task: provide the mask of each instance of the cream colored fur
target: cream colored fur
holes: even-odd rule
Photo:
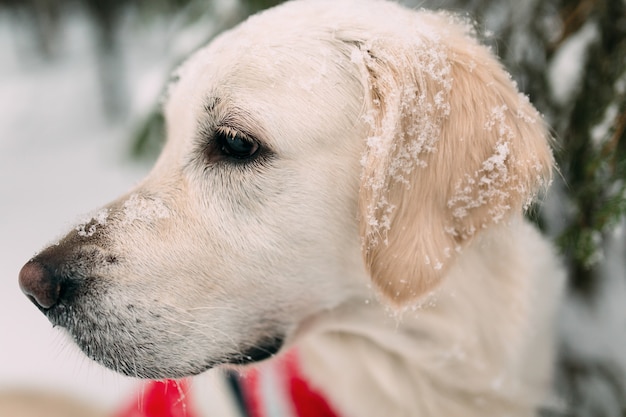
[[[305,372],[345,417],[418,416],[531,416],[550,393],[553,346],[552,321],[564,275],[549,244],[523,219],[523,209],[549,180],[552,162],[547,131],[541,119],[490,52],[473,38],[470,25],[446,14],[406,9],[390,2],[373,0],[296,0],[256,16],[201,49],[176,72],[180,80],[170,87],[166,104],[167,142],[154,170],[136,189],[108,206],[49,251],[62,253],[73,267],[91,278],[73,320],[64,324],[89,356],[119,371],[145,377],[179,377],[203,372],[268,338],[286,337],[286,345],[299,347]],[[217,129],[239,132],[260,144],[263,153],[253,161],[234,161],[219,155],[212,138]]]

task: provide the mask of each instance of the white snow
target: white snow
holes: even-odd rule
[[[591,138],[593,142],[596,146],[602,145],[610,129],[614,126],[616,118],[619,113],[619,109],[617,103],[611,103],[605,110],[603,117],[600,123],[594,126],[591,130]]]
[[[153,198],[147,198],[133,193],[124,203],[123,208],[122,224],[130,224],[134,222],[151,222],[158,219],[163,219],[169,217],[170,212],[162,200]]]
[[[420,53],[414,58],[403,57],[390,53],[384,59],[398,68],[419,67],[423,77],[421,82],[430,84],[432,90],[427,93],[418,91],[417,81],[408,79],[397,82],[392,74],[380,69],[369,54],[370,45],[361,45],[359,53],[352,52],[351,60],[369,68],[372,74],[368,74],[370,84],[382,86],[387,90],[382,103],[375,98],[370,98],[371,104],[363,119],[372,127],[372,134],[367,140],[367,146],[361,162],[364,167],[371,166],[376,167],[375,171],[364,170],[364,186],[372,192],[372,199],[367,208],[368,229],[367,235],[370,246],[378,244],[380,235],[383,243],[387,244],[387,235],[396,206],[387,200],[385,189],[392,183],[398,183],[410,188],[410,175],[416,169],[426,169],[426,156],[436,152],[443,122],[450,116],[449,94],[452,88],[451,66],[445,46],[425,27],[424,40],[407,39],[403,40]],[[408,75],[414,71],[399,71]],[[378,164],[369,161],[385,161]]]
[[[0,14],[0,52],[3,58],[0,68],[0,187],[0,306],[0,388],[30,387],[63,392],[112,408],[133,394],[136,381],[118,375],[88,360],[61,331],[52,327],[43,314],[38,311],[19,290],[17,278],[21,266],[39,250],[70,230],[80,214],[101,206],[126,191],[147,172],[147,168],[127,161],[129,126],[104,120],[100,106],[100,94],[89,29],[81,18],[73,17],[66,28],[60,58],[51,62],[45,62],[35,56],[17,52],[20,34],[11,26],[4,24],[9,17]],[[158,67],[166,77],[169,64],[163,60],[163,36],[147,31],[132,34],[124,45],[128,71],[126,84],[135,86],[142,96],[131,97],[131,111],[137,112],[137,103],[154,102],[162,86],[161,77],[154,76]],[[93,226],[106,223],[107,213],[105,209],[89,217],[95,220]],[[82,233],[89,234],[96,230],[82,228]]]
[[[79,224],[76,228],[79,235],[85,237],[89,237],[93,235],[97,230],[97,225],[106,225],[107,220],[109,215],[109,210],[106,208],[98,210],[94,215],[87,215]],[[89,227],[86,226],[89,225]]]
[[[588,407],[603,410],[602,415],[617,416],[620,412],[615,412],[620,406],[617,401],[623,402],[626,395],[626,348],[626,280],[626,218],[623,218],[619,226],[610,232],[603,249],[604,258],[599,268],[600,288],[592,304],[576,297],[570,297],[562,310],[560,325],[562,336],[567,345],[571,355],[583,363],[595,364],[600,363],[610,368],[612,374],[619,378],[621,392],[613,391],[602,376],[591,374],[581,381],[585,395],[583,402],[584,409],[582,413],[588,412]],[[622,396],[619,400],[616,396]]]
[[[489,132],[497,131],[498,141],[494,147],[493,154],[483,161],[481,168],[472,175],[467,174],[464,180],[455,185],[455,193],[447,202],[448,207],[452,209],[452,213],[455,218],[461,219],[467,216],[471,210],[484,206],[487,202],[500,201],[505,201],[508,194],[507,189],[514,186],[506,164],[510,154],[510,144],[514,137],[513,129],[507,124],[505,113],[508,109],[506,105],[493,107],[488,119],[484,124],[484,129]],[[502,219],[509,209],[508,205],[500,203],[494,205],[490,212],[493,221],[497,223]]]
[[[610,131],[615,127],[617,119],[619,115],[619,100],[626,89],[626,70],[619,78],[618,78],[614,84],[615,98],[606,108],[602,118],[596,125],[591,128],[590,135],[593,143],[599,151],[602,148],[610,138]]]
[[[587,52],[592,43],[598,39],[599,33],[596,22],[592,20],[584,25],[576,34],[569,37],[560,47],[555,54],[548,68],[548,78],[550,87],[552,91],[552,97],[560,104],[564,105],[570,100],[579,89],[582,75],[582,67],[586,64],[587,58]]]

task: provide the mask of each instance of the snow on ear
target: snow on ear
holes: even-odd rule
[[[525,97],[518,92],[516,86],[493,55],[473,38],[468,27],[444,15],[420,13],[423,20],[410,36],[385,36],[369,41],[353,41],[352,60],[361,68],[366,88],[366,120],[372,128],[362,162],[363,166],[359,199],[359,217],[364,259],[373,281],[384,297],[397,306],[406,305],[436,286],[462,250],[480,230],[522,213],[540,188],[549,182],[553,162],[547,130],[540,116]]]

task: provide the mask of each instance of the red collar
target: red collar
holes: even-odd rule
[[[239,375],[238,382],[243,396],[247,417],[338,417],[319,390],[313,388],[301,373],[296,352],[292,351],[257,366],[248,368]],[[194,405],[193,396],[202,394],[192,390],[188,380],[168,380],[164,381],[149,381],[143,388],[135,400],[114,417],[201,417]]]
[[[166,380],[164,381],[151,381],[143,385],[135,400],[114,416],[117,417],[201,417],[192,406],[193,402],[190,398],[191,391],[187,380]]]
[[[240,377],[240,381],[249,417],[338,417],[319,390],[313,388],[303,376],[300,369],[296,351],[291,351],[286,354],[249,370]]]

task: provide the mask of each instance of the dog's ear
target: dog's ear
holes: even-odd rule
[[[541,187],[549,182],[553,162],[547,130],[540,116],[525,96],[519,94],[510,77],[488,50],[472,37],[467,26],[446,16],[425,13],[419,29],[409,37],[387,36],[370,41],[353,42],[352,60],[361,67],[366,88],[366,117],[371,129],[362,163],[363,167],[359,197],[359,217],[364,259],[373,281],[385,298],[398,306],[406,305],[435,286],[453,263],[455,257],[479,231],[495,223],[506,222],[514,213],[521,214]]]

